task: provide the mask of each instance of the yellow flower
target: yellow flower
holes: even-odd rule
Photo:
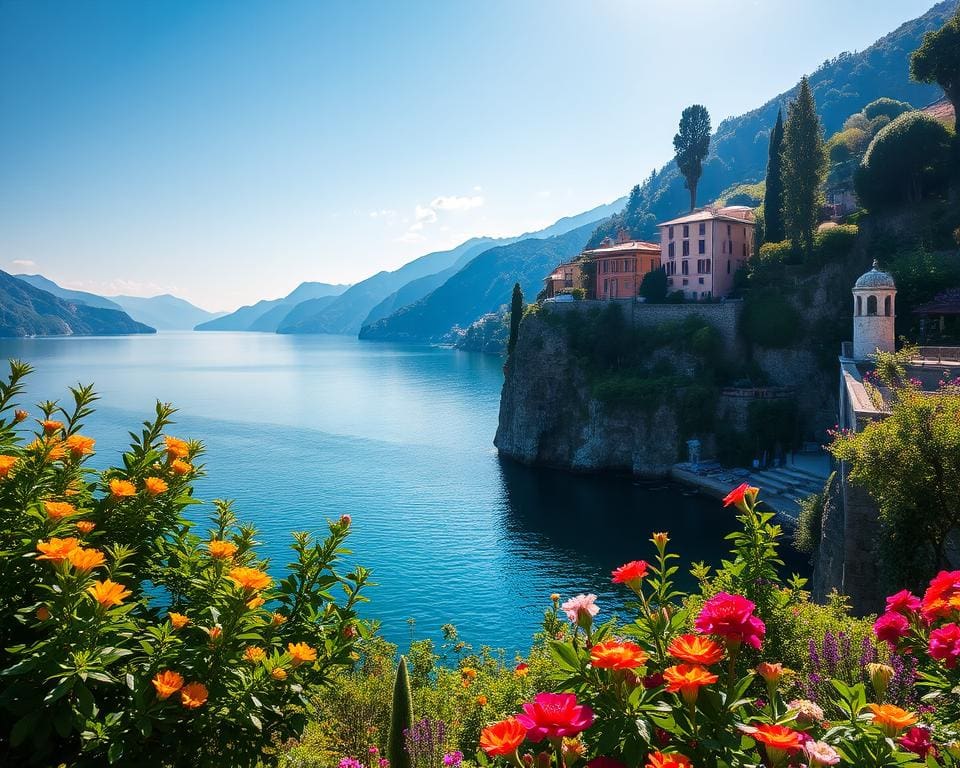
[[[488,701],[487,697],[484,695],[480,695],[475,698],[476,703],[479,707],[483,707],[487,705]]]
[[[299,643],[288,643],[288,652],[290,655],[292,665],[296,667],[303,663],[316,661],[317,655],[316,650],[305,643],[301,642]]]
[[[52,536],[49,542],[39,541],[37,545],[37,550],[42,553],[37,559],[40,560],[48,560],[54,563],[58,563],[63,561],[68,558],[70,552],[79,546],[79,540],[72,537],[63,539]]]
[[[18,459],[16,456],[8,455],[0,455],[0,478],[6,478],[10,473]]]
[[[657,532],[653,533],[651,541],[659,548],[663,547],[669,542],[669,537],[667,532]]]
[[[276,667],[271,671],[271,675],[275,680],[282,681],[287,678],[287,673],[284,669],[280,667]]]
[[[127,480],[117,479],[112,479],[109,483],[111,497],[115,499],[119,499],[136,496],[136,489],[133,483]]]
[[[175,612],[170,612],[168,615],[170,621],[174,629],[177,630],[181,629],[188,624],[190,620],[186,615]]]
[[[87,592],[103,607],[109,607],[119,605],[132,593],[121,584],[108,579],[101,581],[95,581],[93,585],[87,588]]]
[[[158,477],[147,477],[144,481],[144,487],[149,496],[157,496],[167,491],[169,486],[166,481]]]
[[[165,435],[164,440],[168,459],[171,460],[187,458],[189,454],[189,444],[185,441],[181,439]]]
[[[255,610],[261,607],[265,602],[264,598],[258,597],[254,597],[247,601],[246,605],[249,610]]]
[[[66,438],[65,442],[65,446],[70,452],[74,458],[81,458],[82,456],[92,454],[94,451],[95,439],[77,434],[73,434]]]
[[[67,502],[51,501],[45,501],[43,502],[47,516],[52,520],[57,521],[69,516],[77,514],[78,510],[71,504]]]
[[[188,474],[193,471],[193,466],[189,463],[180,459],[176,459],[171,463],[171,468],[174,474],[181,476]]]
[[[207,701],[208,695],[208,689],[201,683],[195,681],[184,686],[180,691],[181,702],[184,707],[190,709],[195,709],[200,707]]]
[[[233,557],[237,550],[237,545],[231,542],[220,540],[211,540],[207,545],[212,557],[219,559],[227,559]]]
[[[244,655],[244,659],[248,662],[255,664],[262,662],[266,656],[265,650],[257,646],[248,646],[245,650]]]
[[[271,577],[265,573],[257,569],[246,567],[235,567],[229,571],[228,576],[236,585],[247,591],[256,591],[268,588],[272,582]]]
[[[151,682],[155,687],[158,699],[164,700],[183,688],[184,684],[184,679],[179,673],[170,670],[166,670],[156,674]]]
[[[86,520],[76,521],[75,525],[78,531],[82,534],[88,534],[93,531],[96,526],[94,522]]]
[[[52,435],[57,432],[62,430],[64,426],[62,422],[48,419],[41,422],[42,429],[46,435]]]
[[[85,573],[103,565],[105,561],[103,553],[96,549],[91,549],[77,548],[70,551],[68,558],[70,563],[77,572]]]

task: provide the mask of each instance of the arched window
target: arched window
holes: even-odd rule
[[[884,303],[884,312],[885,316],[891,316],[892,308],[892,301],[891,296],[886,296]]]
[[[877,315],[878,305],[877,296],[872,295],[867,298],[867,316],[873,316]]]
[[[862,297],[857,295],[856,300],[856,315],[861,317],[862,313]]]

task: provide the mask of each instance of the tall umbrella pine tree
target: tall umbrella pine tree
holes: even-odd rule
[[[785,239],[785,232],[783,216],[783,185],[782,154],[784,131],[782,110],[778,110],[777,120],[770,136],[769,151],[764,197],[764,241],[769,242],[779,242]]]
[[[704,106],[697,104],[686,108],[682,113],[678,132],[674,137],[675,160],[682,176],[685,180],[685,185],[690,193],[690,211],[696,208],[697,187],[702,174],[702,164],[709,151],[711,126],[709,113]]]
[[[794,248],[803,252],[805,258],[809,258],[813,249],[813,235],[817,222],[822,193],[821,188],[827,168],[827,160],[822,126],[818,117],[812,91],[805,76],[801,80],[797,97],[789,106],[784,132],[782,153],[783,215],[786,235],[792,242]]]

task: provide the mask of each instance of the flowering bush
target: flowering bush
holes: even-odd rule
[[[890,611],[906,620],[878,622],[882,634],[895,624],[894,652],[922,657],[920,679],[929,689],[923,711],[908,711],[886,699],[894,668],[875,661],[867,662],[871,683],[857,682],[831,681],[829,701],[785,700],[792,672],[776,659],[756,661],[768,648],[769,631],[754,601],[734,592],[718,591],[697,602],[676,591],[671,578],[677,570],[666,533],[653,534],[655,557],[651,563],[637,560],[613,571],[612,580],[633,592],[634,622],[618,627],[613,621],[597,624],[600,607],[594,595],[581,595],[562,604],[573,629],[565,639],[548,641],[555,669],[555,692],[541,692],[521,707],[523,711],[491,724],[480,734],[481,759],[502,758],[518,768],[570,768],[584,763],[588,768],[644,767],[649,768],[736,768],[843,765],[870,768],[889,766],[957,766],[960,752],[954,745],[960,678],[960,571],[937,576],[922,600],[909,595],[892,595]],[[769,515],[757,511],[757,489],[742,485],[725,500],[738,507],[743,530],[734,540],[758,546],[762,560],[775,561],[775,549],[767,546]]]
[[[202,445],[165,435],[173,410],[160,403],[122,458],[122,465],[98,473],[84,466],[96,442],[80,432],[96,398],[89,386],[73,389],[71,407],[41,403],[32,435],[23,439],[30,416],[13,405],[30,367],[13,361],[8,381],[0,383],[0,662],[3,682],[0,698],[0,763],[95,765],[255,765],[274,741],[300,735],[314,698],[336,669],[352,664],[354,637],[367,631],[354,612],[369,575],[361,567],[344,577],[336,571],[350,528],[349,516],[329,524],[328,536],[319,542],[306,533],[294,533],[294,560],[284,577],[276,581],[255,551],[255,529],[238,523],[229,503],[216,501],[210,529],[201,535],[183,512],[194,503],[192,484],[201,473]]]

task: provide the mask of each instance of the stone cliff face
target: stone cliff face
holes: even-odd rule
[[[678,433],[675,415],[670,407],[662,407],[647,415],[632,409],[607,406],[593,398],[588,384],[569,353],[563,329],[548,323],[537,313],[525,317],[514,354],[507,368],[501,399],[499,425],[494,443],[502,454],[523,463],[557,466],[577,471],[626,471],[643,476],[662,476],[678,461]]]

